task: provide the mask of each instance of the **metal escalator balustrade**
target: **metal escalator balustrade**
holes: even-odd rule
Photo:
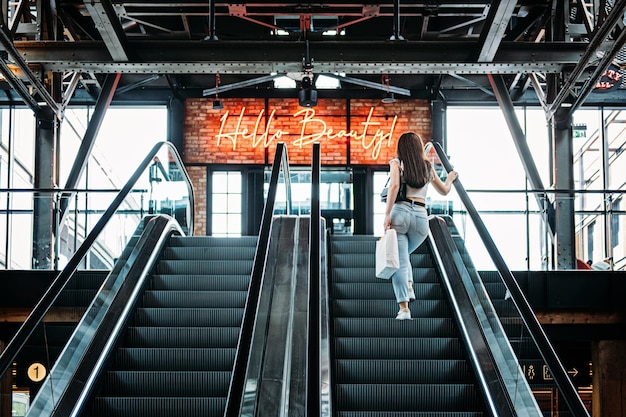
[[[370,416],[382,417],[404,415],[420,416],[435,415],[454,417],[471,417],[486,416],[483,398],[476,386],[475,378],[468,363],[467,356],[427,245],[422,245],[411,257],[416,298],[410,305],[414,319],[407,321],[394,320],[398,308],[390,281],[375,278],[374,267],[375,237],[367,236],[332,237],[330,243],[331,282],[330,286],[332,351],[333,408],[336,415],[342,417]]]
[[[505,303],[493,303],[500,306],[504,305],[504,309],[498,309],[497,313],[503,315],[502,323],[506,325],[506,332],[510,343],[520,357],[535,352],[537,357],[541,357],[541,366],[549,376],[552,389],[558,393],[559,414],[580,417],[589,417],[589,414],[565,368],[532,309],[529,303],[492,239],[478,212],[458,177],[453,184],[482,241],[496,268],[500,287],[504,292]],[[455,238],[457,246],[464,259],[465,264],[477,289],[482,293],[486,293],[482,279],[477,272],[468,256],[463,243],[457,234]],[[440,161],[447,172],[453,170],[452,166],[440,144],[432,143]],[[485,300],[485,305],[491,305],[491,300]],[[547,409],[544,414],[552,413],[552,409]],[[493,280],[489,286],[494,286]]]

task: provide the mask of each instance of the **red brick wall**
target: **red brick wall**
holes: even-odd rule
[[[320,99],[315,108],[300,108],[297,99],[268,99],[266,108],[265,99],[252,98],[248,99],[223,99],[224,110],[211,110],[212,99],[189,99],[185,101],[184,150],[184,163],[189,164],[259,164],[272,163],[277,143],[284,142],[287,146],[290,165],[311,165],[312,143],[320,142],[323,166],[342,165],[386,165],[395,155],[396,140],[404,132],[409,130],[418,133],[425,140],[431,140],[431,119],[430,106],[427,100],[400,100],[390,104],[384,104],[378,100]],[[206,235],[206,167],[187,166],[194,187],[195,203],[195,235]]]
[[[270,99],[266,108],[264,99],[224,99],[224,110],[211,110],[212,99],[188,99],[185,105],[184,154],[186,163],[265,164],[267,151],[269,164],[273,159],[276,143],[286,142],[290,164],[309,165],[311,161],[312,142],[320,142],[323,165],[386,164],[395,154],[395,140],[408,129],[416,132],[429,141],[431,134],[431,118],[429,102],[425,100],[398,101],[391,104],[384,104],[379,100],[350,100],[350,109],[346,107],[349,101],[342,99],[321,99],[315,108],[301,108],[295,99]]]

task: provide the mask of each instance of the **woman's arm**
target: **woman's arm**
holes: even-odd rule
[[[400,166],[399,161],[393,159],[390,163],[390,178],[388,186],[388,191],[385,214],[384,225],[384,230],[387,230],[391,226],[390,214],[400,187]]]
[[[441,180],[435,171],[433,166],[432,170],[433,174],[433,179],[432,183],[435,189],[442,195],[446,195],[450,192],[453,181],[458,177],[458,173],[455,171],[451,171],[449,172],[445,183],[441,181]]]

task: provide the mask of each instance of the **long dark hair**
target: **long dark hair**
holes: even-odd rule
[[[421,188],[432,180],[432,170],[430,161],[427,160],[422,141],[419,135],[413,132],[406,132],[399,137],[397,145],[397,158],[402,161],[404,166],[403,179],[409,186],[416,188]]]

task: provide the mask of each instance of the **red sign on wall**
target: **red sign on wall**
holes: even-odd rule
[[[320,142],[323,165],[374,164],[387,164],[395,155],[395,142],[402,133],[408,130],[414,131],[429,141],[431,124],[429,103],[424,100],[403,101],[385,105],[376,100],[350,100],[336,99],[320,100],[315,108],[299,108],[297,100],[269,99],[266,107],[264,99],[238,99],[224,100],[224,110],[211,110],[211,100],[205,99],[186,100],[185,136],[184,145],[185,163],[218,163],[263,164],[272,161],[276,145],[280,142],[286,143],[290,164],[311,164],[312,143]]]

